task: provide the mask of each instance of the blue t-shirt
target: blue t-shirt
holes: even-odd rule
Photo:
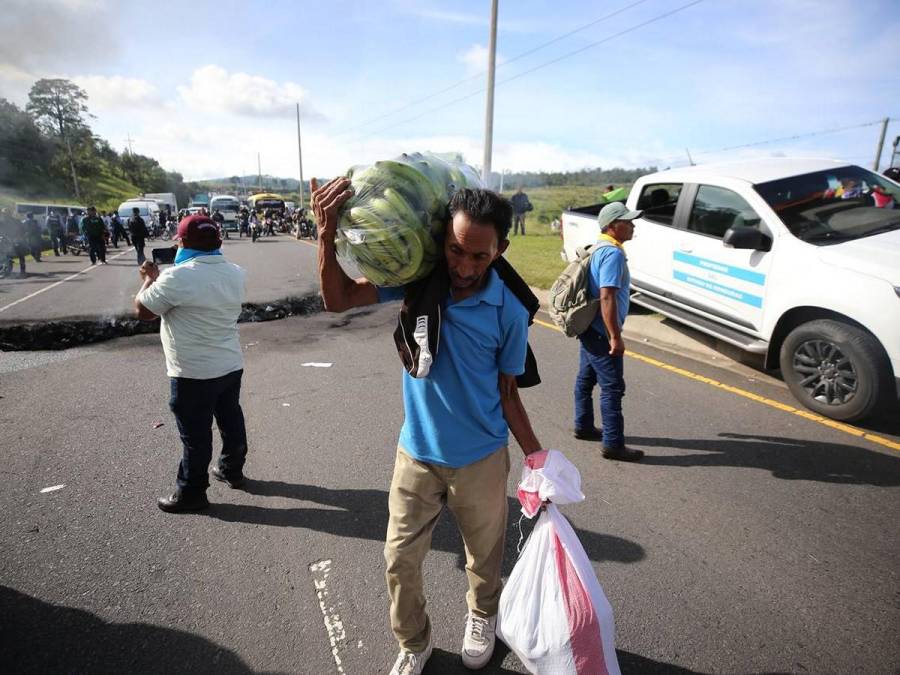
[[[501,407],[499,388],[499,373],[518,375],[525,371],[529,312],[502,281],[494,270],[490,270],[487,285],[474,295],[457,302],[448,301],[442,315],[439,348],[428,377],[418,379],[403,371],[403,393],[405,418],[398,443],[411,457],[419,461],[455,468],[475,463],[508,444],[508,426]],[[379,302],[403,298],[403,288],[378,288]]]
[[[630,296],[630,274],[628,270],[625,253],[622,249],[613,245],[609,245],[600,248],[593,253],[591,257],[588,280],[591,297],[598,298],[600,294],[600,289],[605,287],[618,289],[616,294],[619,329],[623,326],[629,310]],[[607,336],[602,317],[599,312],[591,324],[592,328],[601,335]]]

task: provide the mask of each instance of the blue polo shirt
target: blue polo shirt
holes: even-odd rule
[[[403,370],[403,393],[405,418],[398,443],[410,456],[419,461],[455,468],[475,463],[508,444],[508,426],[502,411],[499,390],[499,373],[518,375],[525,371],[529,313],[492,268],[486,285],[474,295],[457,302],[448,299],[442,317],[438,352],[427,378],[414,378]],[[404,293],[403,288],[378,288],[379,302],[401,299]]]
[[[630,276],[624,251],[620,248],[613,245],[607,245],[596,250],[591,257],[588,279],[590,297],[598,298],[600,294],[600,289],[605,287],[617,289],[616,297],[619,329],[623,326],[629,310],[630,298]],[[592,322],[591,327],[601,335],[606,336],[606,331],[602,316],[599,312]]]

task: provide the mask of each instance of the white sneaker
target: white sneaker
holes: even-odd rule
[[[463,646],[461,652],[463,664],[468,668],[474,670],[482,668],[491,660],[495,645],[496,615],[488,618],[484,618],[469,612],[467,618]]]
[[[389,675],[421,675],[425,665],[432,653],[433,647],[433,636],[432,634],[425,649],[420,652],[413,652],[402,648]]]

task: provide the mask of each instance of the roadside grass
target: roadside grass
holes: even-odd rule
[[[544,289],[549,289],[566,265],[559,254],[562,248],[562,241],[558,235],[549,233],[510,237],[510,244],[505,255],[508,261],[514,266],[516,270],[529,285]]]
[[[572,207],[579,207],[599,203],[606,186],[562,186],[531,188],[524,190],[535,209],[526,215],[526,237],[509,235],[511,243],[505,256],[528,284],[543,289],[549,289],[566,265],[560,255],[562,240],[558,233],[550,230],[550,223],[561,216],[562,211]],[[502,192],[508,198],[514,194],[514,190]]]

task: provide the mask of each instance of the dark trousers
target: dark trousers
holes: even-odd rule
[[[521,228],[521,233],[524,237],[525,233],[525,213],[521,214],[514,214],[514,235],[518,234],[520,226]]]
[[[207,380],[184,378],[171,378],[171,396],[169,405],[175,417],[183,445],[183,455],[179,466],[176,483],[180,491],[204,492],[209,485],[208,469],[212,456],[212,423],[215,418],[222,441],[222,449],[218,467],[227,476],[236,476],[242,473],[247,451],[247,443],[244,416],[239,402],[242,370],[238,370],[221,377]]]
[[[574,388],[575,410],[575,429],[579,431],[588,431],[594,427],[593,390],[596,385],[600,385],[600,409],[602,421],[603,446],[607,448],[620,448],[624,446],[624,420],[622,412],[622,399],[625,393],[625,387],[623,365],[624,358],[611,356],[609,352],[610,347],[607,337],[596,332],[593,328],[589,328],[586,332],[578,337],[581,344],[579,369]]]
[[[145,240],[142,238],[133,237],[133,244],[135,249],[137,253],[137,262],[140,266],[145,260],[144,250],[145,244]]]
[[[98,237],[88,237],[89,255],[92,263],[96,262],[98,258],[102,262],[106,263],[106,246],[105,239],[102,235]]]
[[[56,232],[51,232],[51,242],[54,253],[54,255],[58,256],[60,252],[67,253],[67,245],[66,236],[63,231],[58,231]]]

